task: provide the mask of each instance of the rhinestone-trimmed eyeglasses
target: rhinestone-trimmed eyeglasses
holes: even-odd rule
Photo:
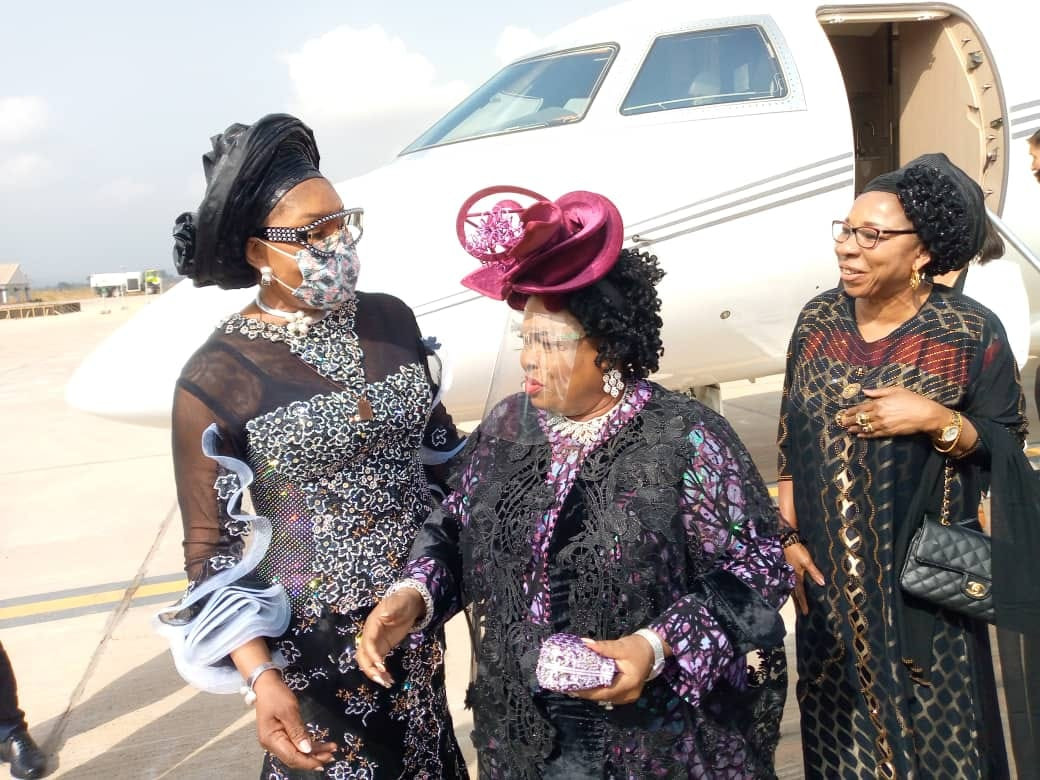
[[[835,242],[841,243],[847,241],[850,236],[854,235],[858,246],[864,249],[873,249],[883,240],[892,235],[914,234],[918,232],[914,229],[898,229],[900,230],[878,228],[867,226],[854,227],[841,220],[833,220],[832,225],[832,236]]]
[[[363,233],[363,208],[351,208],[341,210],[322,217],[306,225],[298,227],[262,227],[255,233],[255,237],[277,242],[292,243],[307,247],[316,256],[327,259],[333,256],[336,252],[325,248],[329,238],[341,232],[352,243],[358,243]]]

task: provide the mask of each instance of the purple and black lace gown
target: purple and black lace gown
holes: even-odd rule
[[[402,572],[412,542],[432,506],[425,462],[445,461],[461,444],[450,418],[439,404],[431,410],[433,390],[424,346],[411,310],[390,296],[358,293],[357,299],[311,326],[305,336],[290,336],[285,328],[236,315],[226,320],[186,364],[177,385],[173,418],[173,448],[179,499],[184,525],[189,591],[241,562],[248,525],[230,499],[243,485],[231,464],[253,478],[250,492],[255,513],[271,520],[271,541],[258,566],[235,584],[258,589],[281,583],[292,609],[288,630],[269,643],[288,663],[283,678],[298,697],[303,719],[317,739],[335,742],[339,748],[323,775],[328,778],[466,778],[444,693],[442,634],[430,633],[388,659],[396,685],[387,691],[360,674],[355,661],[355,640],[370,609]],[[262,780],[323,776],[314,772],[292,772],[268,754],[263,765]],[[235,459],[221,464],[200,449],[203,432],[214,423],[219,436],[216,454]]]
[[[472,436],[458,464],[455,490],[423,527],[404,576],[432,599],[434,628],[462,607],[469,613],[477,663],[468,699],[473,709],[481,778],[770,778],[786,690],[782,621],[777,612],[793,584],[778,541],[778,515],[748,454],[725,420],[693,400],[642,380],[629,388],[593,443],[583,445],[552,428],[546,413],[530,407],[525,396],[513,396],[496,407]],[[551,633],[566,632],[599,639],[617,639],[646,626],[656,630],[674,649],[661,676],[646,685],[638,702],[607,710],[593,703],[540,689],[534,676],[540,644]],[[746,653],[768,647],[757,670],[748,668]]]

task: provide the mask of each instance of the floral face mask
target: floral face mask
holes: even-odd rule
[[[331,254],[326,258],[316,257],[307,249],[302,249],[292,255],[265,241],[265,245],[282,255],[293,259],[300,269],[302,281],[299,287],[292,288],[277,277],[273,277],[307,308],[316,309],[337,309],[354,297],[360,268],[360,263],[355,242],[347,230],[340,230],[316,243],[316,248]]]

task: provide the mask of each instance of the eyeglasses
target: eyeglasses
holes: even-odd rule
[[[331,258],[334,254],[336,241],[341,235],[351,243],[358,243],[363,233],[363,208],[351,208],[340,210],[300,227],[263,227],[254,234],[255,237],[277,242],[292,243],[305,246],[319,258]]]
[[[561,353],[575,349],[578,343],[586,337],[578,333],[555,333],[530,330],[528,331],[514,331],[514,335],[519,339],[524,349],[537,349],[546,353]]]
[[[864,249],[873,249],[883,240],[892,235],[913,234],[918,232],[914,229],[903,229],[899,230],[881,229],[867,226],[853,227],[846,222],[835,219],[832,223],[832,235],[834,240],[839,243],[847,241],[850,236],[855,235],[857,245]]]

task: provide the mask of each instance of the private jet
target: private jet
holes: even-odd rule
[[[925,152],[942,151],[977,179],[1021,269],[1032,305],[1033,335],[1040,335],[1040,188],[1030,173],[1026,140],[1040,125],[1040,82],[1035,75],[1034,32],[1000,2],[849,4],[733,0],[718,16],[704,16],[706,6],[683,1],[635,0],[579,20],[546,38],[539,49],[507,65],[413,141],[388,165],[336,185],[347,205],[365,208],[361,288],[395,293],[413,308],[424,333],[442,343],[455,379],[445,401],[457,419],[478,419],[490,397],[502,394],[490,381],[501,354],[508,307],[480,297],[458,283],[476,264],[460,245],[455,232],[457,210],[470,194],[490,185],[515,185],[553,197],[578,188],[602,192],[615,201],[626,221],[626,243],[656,254],[668,274],[662,284],[665,353],[657,380],[670,387],[706,390],[720,383],[782,372],[787,342],[799,309],[808,298],[837,284],[830,220],[844,217],[856,193],[868,180]],[[168,426],[172,389],[180,367],[220,317],[246,305],[256,289],[226,292],[183,281],[137,315],[86,358],[67,388],[68,402],[88,412],[133,422]]]

